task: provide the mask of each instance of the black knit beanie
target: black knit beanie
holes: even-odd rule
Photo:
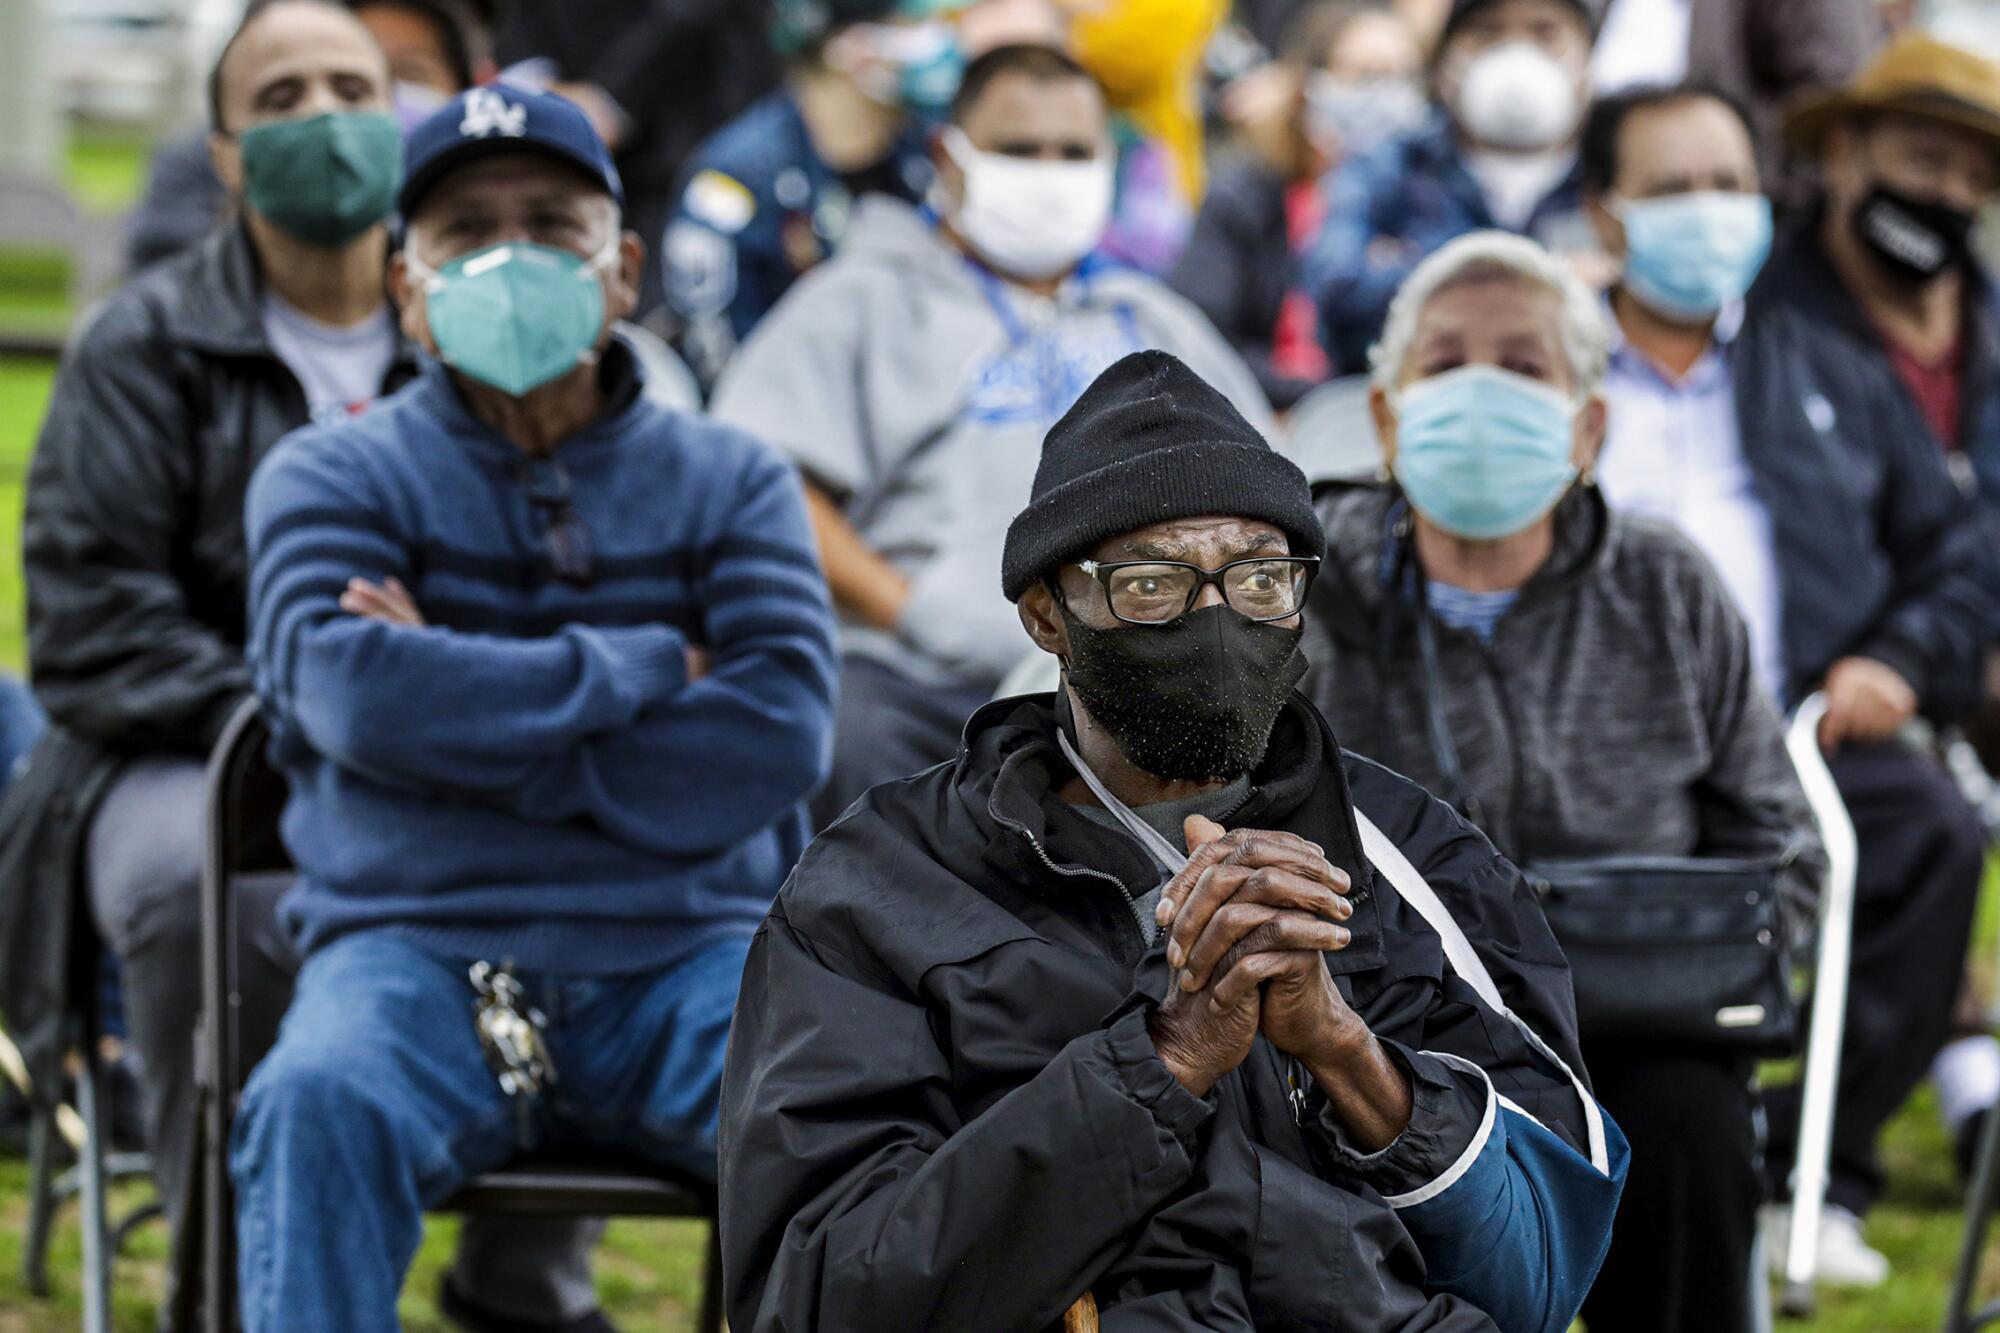
[[[1081,558],[1104,540],[1163,521],[1208,516],[1264,520],[1286,532],[1293,555],[1323,556],[1326,543],[1304,472],[1272,448],[1225,397],[1171,354],[1153,349],[1128,355],[1103,372],[1046,435],[1030,501],[1009,527],[1003,559],[1003,594],[1011,601],[1066,562]]]

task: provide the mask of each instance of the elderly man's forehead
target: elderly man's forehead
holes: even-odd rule
[[[485,157],[451,171],[426,194],[418,210],[418,217],[424,220],[455,209],[474,208],[493,210],[531,207],[591,211],[609,207],[612,201],[603,188],[575,168],[534,152],[507,152]]]
[[[1179,560],[1200,563],[1242,555],[1283,554],[1289,551],[1289,542],[1282,530],[1265,521],[1234,517],[1214,516],[1162,521],[1107,540],[1092,552],[1092,558],[1101,561],[1144,559]]]

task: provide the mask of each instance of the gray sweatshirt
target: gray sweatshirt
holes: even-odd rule
[[[1715,571],[1688,541],[1663,523],[1609,512],[1594,487],[1577,487],[1558,507],[1556,549],[1497,626],[1492,643],[1433,620],[1444,713],[1464,776],[1464,793],[1452,792],[1429,737],[1415,592],[1392,593],[1386,582],[1402,560],[1414,565],[1404,512],[1389,491],[1368,487],[1329,492],[1319,503],[1330,549],[1308,606],[1305,647],[1312,666],[1302,687],[1324,713],[1344,746],[1395,768],[1450,802],[1468,793],[1478,801],[1482,831],[1516,863],[1617,855],[1764,857],[1801,848],[1789,898],[1815,894],[1823,863],[1809,809],[1783,743],[1780,718],[1755,677],[1747,630]]]
[[[1044,434],[1097,374],[1128,352],[1157,347],[1174,353],[1227,396],[1268,439],[1278,434],[1254,377],[1197,310],[1156,280],[1135,271],[1088,263],[1049,301],[1004,282],[958,253],[925,216],[901,201],[870,195],[861,202],[839,254],[801,279],[744,344],[717,385],[712,413],[774,444],[839,501],[864,540],[913,580],[910,606],[894,635],[847,623],[842,648],[876,657],[921,680],[989,686],[1034,649],[999,586],[1005,530],[1029,497]]]

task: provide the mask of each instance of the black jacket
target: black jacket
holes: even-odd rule
[[[1745,323],[1730,352],[1743,453],[1770,516],[1782,597],[1786,665],[1793,698],[1810,691],[1836,659],[1857,653],[1888,663],[1914,686],[1923,714],[1942,724],[1958,720],[1980,697],[1985,652],[2000,627],[2000,559],[1971,487],[1959,483],[1873,329],[1824,256],[1812,215],[1772,255],[1749,298]],[[1979,402],[1966,418],[1975,459],[2000,456],[2000,421],[1991,402]],[[1966,374],[1967,386],[1989,384],[1990,318],[1981,314]]]
[[[1270,364],[1275,328],[1286,295],[1298,280],[1297,264],[1289,239],[1283,178],[1257,160],[1246,157],[1228,161],[1216,169],[1187,244],[1170,278],[1171,285],[1203,312],[1251,368],[1274,409],[1286,411],[1315,386],[1316,382],[1278,373]]]
[[[0,1016],[45,1075],[56,1055],[56,1026],[67,994],[72,908],[81,898],[82,844],[98,795],[125,758],[150,752],[204,756],[251,682],[242,656],[248,568],[242,522],[243,496],[255,464],[280,437],[309,419],[303,390],[265,342],[255,259],[243,229],[228,226],[187,254],[149,270],[112,297],[79,334],[59,372],[29,472],[23,533],[32,682],[53,726],[7,793],[0,839]],[[407,354],[390,374],[389,388],[414,371]]]
[[[1384,1202],[1433,1180],[1461,1152],[1484,1090],[1468,1062],[1560,1137],[1534,1130],[1581,1167],[1587,1108],[1571,1084],[1444,967],[1440,940],[1360,856],[1353,807],[1365,809],[1446,899],[1517,1012],[1579,1069],[1567,969],[1530,890],[1480,834],[1404,779],[1341,750],[1303,698],[1282,715],[1248,802],[1229,822],[1308,835],[1353,876],[1353,944],[1327,960],[1344,995],[1413,1075],[1418,1111],[1399,1141],[1372,1160],[1351,1153],[1314,1090],[1295,1111],[1287,1090],[1312,1084],[1261,1039],[1244,1064],[1200,1100],[1181,1089],[1157,1057],[1144,1024],[1168,977],[1161,946],[1145,947],[1130,902],[1160,879],[1135,840],[1095,824],[1051,794],[1071,774],[1054,744],[1055,713],[1045,696],[996,702],[973,717],[958,760],[872,792],[810,847],[752,945],[730,1044],[721,1111],[721,1221],[731,1326],[745,1333],[896,1329],[1031,1330],[1048,1326],[1087,1288],[1098,1296],[1107,1329],[1485,1330],[1495,1326],[1426,1245],[1423,1221]],[[1567,1224],[1538,1189],[1530,1210],[1479,1212],[1476,1252],[1511,1256],[1499,1283],[1540,1285],[1534,1312],[1501,1328],[1565,1328],[1601,1255],[1618,1182],[1598,1177],[1602,1221],[1566,1233],[1573,1265],[1556,1261]]]

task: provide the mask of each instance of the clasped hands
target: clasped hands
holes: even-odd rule
[[[1190,1092],[1201,1096],[1246,1056],[1260,1030],[1274,1046],[1303,1060],[1338,1060],[1338,1048],[1365,1038],[1366,1030],[1335,987],[1321,956],[1349,944],[1349,877],[1327,861],[1322,848],[1290,833],[1245,829],[1229,832],[1197,815],[1184,825],[1191,858],[1164,888],[1155,918],[1168,931],[1167,960],[1175,970],[1167,995],[1151,1022],[1155,1045],[1168,1068]]]
[[[1163,889],[1155,919],[1168,931],[1167,960],[1175,970],[1166,996],[1149,1021],[1155,1047],[1168,1070],[1191,1094],[1202,1096],[1246,1058],[1258,1034],[1302,1063],[1357,1146],[1368,1153],[1388,1147],[1408,1124],[1413,1110],[1410,1080],[1343,998],[1325,964],[1324,954],[1347,947],[1351,939],[1348,875],[1327,861],[1323,849],[1291,833],[1246,829],[1230,832],[1196,815],[1184,827],[1191,858]]]

